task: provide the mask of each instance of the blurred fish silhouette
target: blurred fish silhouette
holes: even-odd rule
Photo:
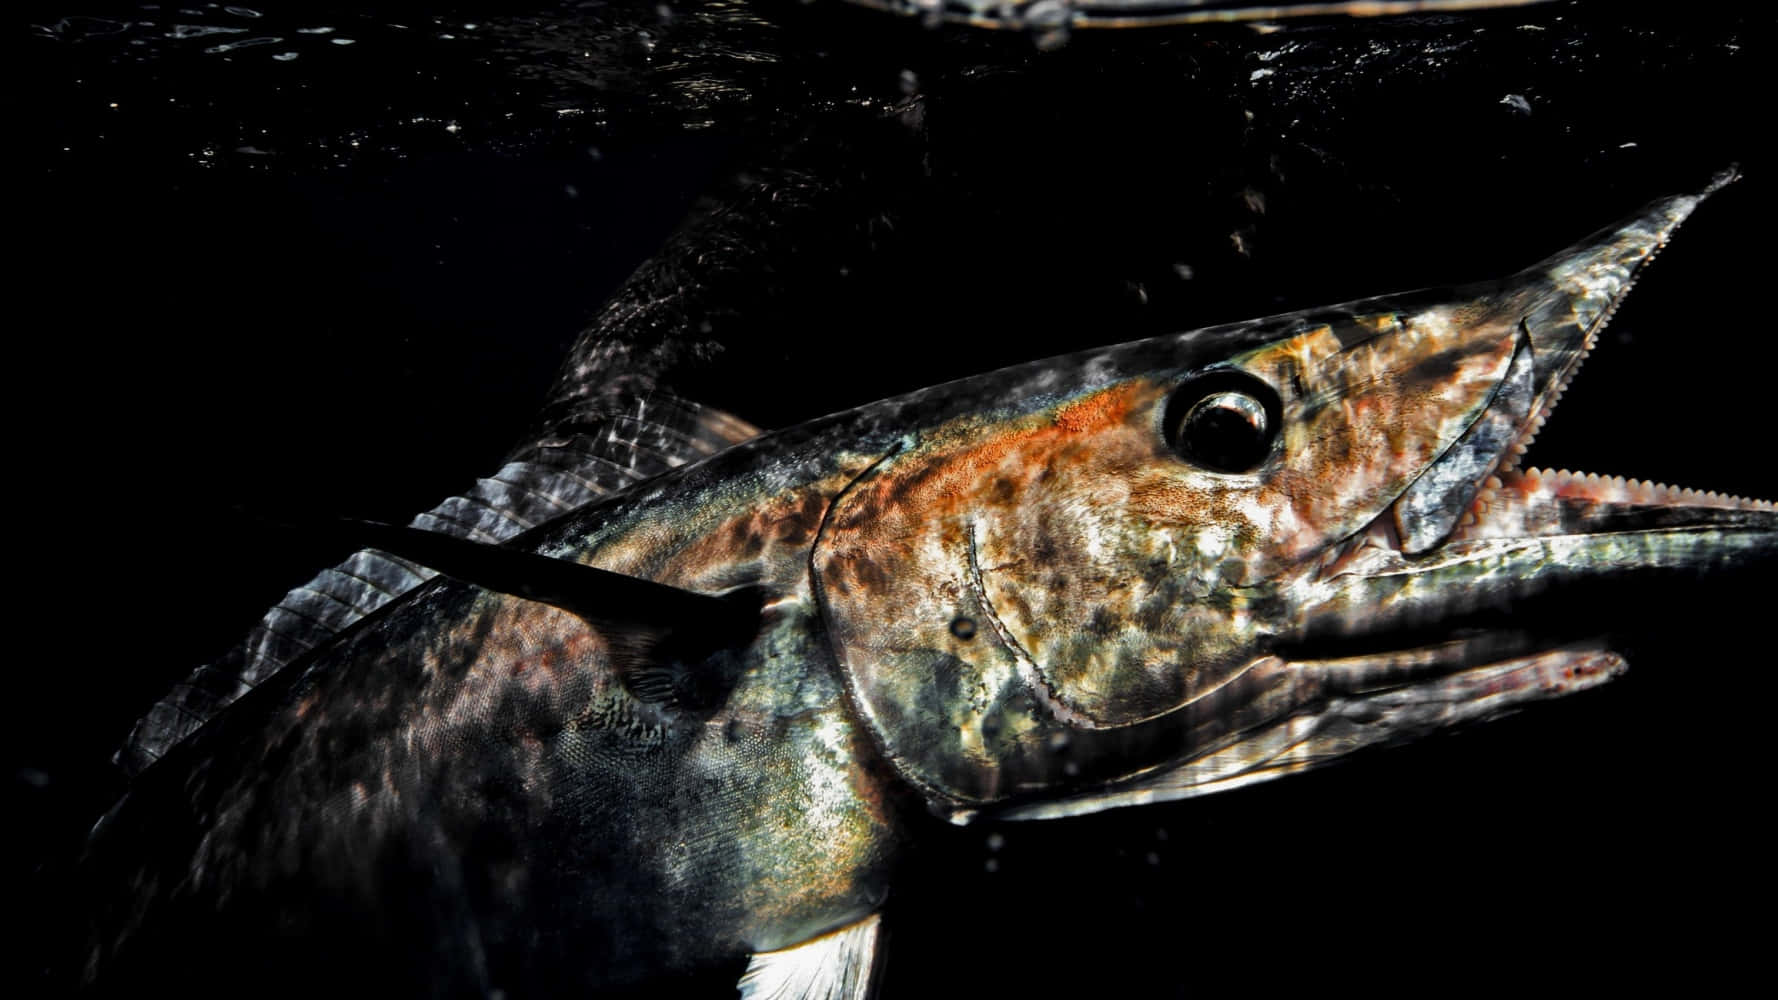
[[[966,23],[986,27],[1042,31],[1074,28],[1117,28],[1261,21],[1338,16],[1365,17],[1398,14],[1467,11],[1538,5],[1548,0],[1289,0],[1259,5],[1238,0],[1025,0],[1011,3],[1004,0],[851,0],[862,5],[939,22]]]
[[[90,921],[82,978],[99,990],[222,983],[247,970],[274,991],[320,989],[351,958],[378,958],[356,988],[485,993],[537,968],[564,969],[570,986],[621,990],[662,974],[742,964],[745,996],[862,996],[870,992],[882,905],[915,816],[1047,818],[1195,796],[1265,780],[1603,683],[1625,669],[1596,622],[1539,615],[1555,592],[1598,580],[1670,580],[1770,564],[1778,550],[1774,504],[1520,467],[1521,457],[1634,279],[1707,192],[1664,199],[1516,276],[1457,289],[1391,295],[1035,361],[765,433],[666,391],[660,354],[598,326],[575,348],[538,440],[477,487],[400,529],[367,527],[369,548],[290,594],[231,658],[199,672],[144,720],[119,758],[141,773],[93,834],[83,869]]]

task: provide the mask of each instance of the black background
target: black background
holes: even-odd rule
[[[104,762],[131,722],[174,679],[227,647],[286,589],[338,558],[244,520],[235,511],[309,509],[399,520],[492,469],[522,433],[565,348],[607,295],[705,198],[784,158],[891,222],[859,252],[855,220],[811,228],[794,263],[760,262],[759,288],[793,287],[717,330],[730,351],[710,400],[766,427],[1046,353],[1411,287],[1506,274],[1660,195],[1694,188],[1732,161],[1746,176],[1701,209],[1624,307],[1533,450],[1531,461],[1773,498],[1770,313],[1774,179],[1765,153],[1773,18],[1752,4],[1635,15],[1584,2],[1461,17],[1318,21],[1287,28],[1079,32],[1050,49],[1019,33],[940,29],[829,3],[671,9],[556,3],[331,10],[309,6],[39,5],[7,33],[21,76],[13,104],[12,422],[15,652],[5,722],[8,824],[19,845],[5,875],[21,907],[45,907],[85,828],[119,790]],[[1604,607],[1633,661],[1623,682],[1486,727],[1280,783],[1192,802],[1053,823],[955,830],[934,823],[892,901],[886,997],[936,991],[1041,996],[1147,988],[1173,993],[1342,987],[1401,994],[1541,985],[1711,990],[1756,974],[1772,872],[1763,809],[1772,648],[1757,576],[1730,592],[1658,594],[1630,620]]]

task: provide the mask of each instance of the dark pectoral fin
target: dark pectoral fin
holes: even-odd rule
[[[592,623],[607,640],[613,664],[633,694],[645,701],[695,707],[718,703],[734,682],[733,658],[723,652],[741,645],[757,631],[761,603],[757,592],[749,589],[715,597],[566,560],[407,527],[359,520],[341,522],[360,544],[388,552],[476,586],[562,608]]]
[[[708,595],[571,561],[418,529],[371,521],[345,520],[339,523],[360,543],[421,564],[449,576],[491,590],[550,604],[592,620],[614,620],[669,627],[699,620],[706,626],[751,624],[757,617],[757,608],[728,597]]]

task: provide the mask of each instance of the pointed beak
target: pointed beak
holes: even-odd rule
[[[1718,175],[1702,192],[1660,199],[1640,211],[1507,280],[1507,295],[1523,311],[1523,327],[1534,353],[1540,419],[1550,408],[1640,273],[1702,201],[1738,177],[1733,168]]]
[[[1512,360],[1474,423],[1405,492],[1393,507],[1394,527],[1405,555],[1422,555],[1448,540],[1464,521],[1489,483],[1513,472],[1599,335],[1644,268],[1703,199],[1737,177],[1732,170],[1719,174],[1703,192],[1656,200],[1642,211],[1505,280],[1465,290],[1454,313],[1468,317],[1471,328],[1515,338]]]

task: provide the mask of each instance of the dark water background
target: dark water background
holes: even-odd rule
[[[763,426],[780,426],[892,393],[1048,353],[1412,287],[1511,272],[1657,196],[1694,188],[1731,161],[1746,177],[1702,208],[1630,298],[1535,447],[1529,461],[1773,498],[1772,162],[1766,154],[1774,18],[1755,3],[1629,15],[1612,4],[1563,4],[1495,14],[1131,34],[1081,32],[1050,50],[1019,34],[937,29],[833,4],[536,4],[27,5],[8,30],[13,208],[13,497],[29,596],[13,598],[21,640],[5,715],[9,896],[28,912],[54,906],[55,876],[118,788],[105,761],[132,721],[173,680],[230,645],[283,591],[339,557],[245,522],[232,511],[305,509],[400,520],[489,471],[522,433],[566,345],[609,293],[700,205],[791,162],[817,206],[771,233],[762,258],[710,280],[725,360],[704,398]],[[885,996],[1354,988],[1400,994],[1522,986],[1714,991],[1756,973],[1772,880],[1765,715],[1773,694],[1768,592],[1743,579],[1736,591],[1654,595],[1621,621],[1633,671],[1610,689],[1325,772],[1200,801],[1061,822],[958,831],[937,827],[894,898]],[[16,976],[32,984],[42,942],[25,938]]]

